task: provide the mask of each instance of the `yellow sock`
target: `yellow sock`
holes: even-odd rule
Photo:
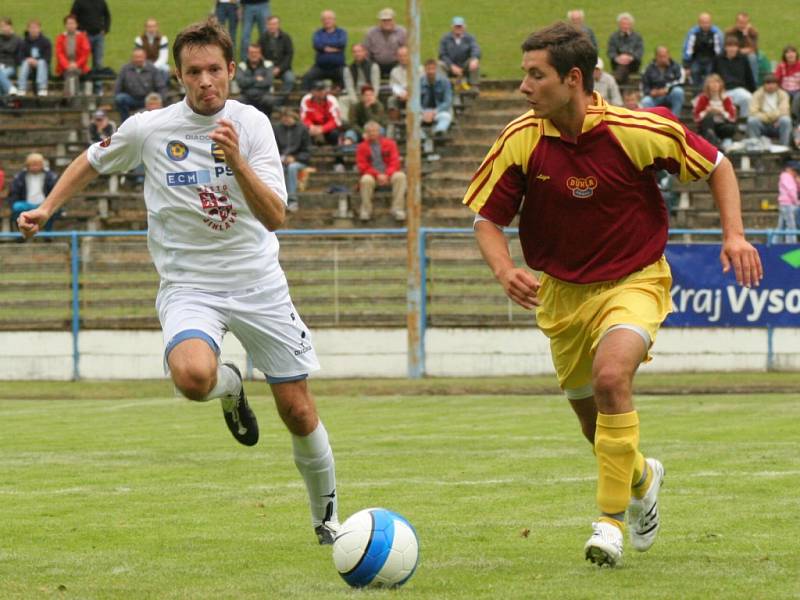
[[[613,516],[624,514],[630,501],[633,474],[638,452],[639,432],[639,422],[636,410],[628,413],[612,415],[598,413],[595,440],[595,450],[597,458],[599,474],[598,478],[597,501],[600,511],[608,518],[617,521]]]
[[[632,495],[637,498],[641,498],[645,495],[649,488],[652,480],[652,471],[647,467],[644,456],[637,450],[634,466],[631,489]]]

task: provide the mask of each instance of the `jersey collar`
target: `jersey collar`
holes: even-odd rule
[[[201,115],[192,110],[185,97],[181,104],[181,109],[186,119],[191,122],[198,125],[209,126],[216,124],[217,120],[225,116],[227,112],[227,101],[221,110],[212,115]]]
[[[607,104],[597,91],[594,91],[592,95],[592,101],[587,108],[581,132],[583,134],[597,126],[602,120],[606,110]],[[553,123],[548,119],[542,119],[543,135],[554,137],[561,137],[561,133]]]

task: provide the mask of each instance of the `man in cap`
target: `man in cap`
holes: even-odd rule
[[[456,77],[456,84],[464,89],[478,85],[479,81],[479,62],[481,54],[480,48],[474,36],[466,32],[466,24],[464,18],[460,16],[452,18],[451,31],[442,36],[439,46],[439,64],[447,76]]]
[[[390,8],[384,8],[378,13],[379,25],[373,27],[368,31],[363,43],[368,52],[369,59],[378,64],[380,68],[382,78],[388,78],[392,69],[397,63],[397,50],[402,46],[406,46],[406,29],[395,23],[395,12]]]

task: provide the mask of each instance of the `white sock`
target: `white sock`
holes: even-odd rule
[[[335,471],[334,459],[326,429],[320,420],[316,429],[310,434],[304,437],[292,435],[293,452],[295,463],[305,482],[308,492],[313,526],[319,525],[324,521],[331,521],[338,522]]]
[[[231,368],[225,365],[219,365],[217,371],[217,379],[215,387],[209,393],[204,400],[206,401],[218,398],[225,400],[238,398],[242,385],[241,379],[237,375]]]

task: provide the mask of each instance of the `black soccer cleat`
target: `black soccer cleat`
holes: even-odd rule
[[[339,523],[327,521],[315,527],[315,532],[319,545],[333,545],[340,527]]]
[[[227,362],[223,364],[232,369],[239,377],[242,382],[241,392],[230,410],[226,410],[226,406],[223,401],[223,414],[227,425],[234,438],[243,445],[252,446],[258,442],[259,436],[258,426],[256,416],[248,404],[240,371],[233,363]]]

